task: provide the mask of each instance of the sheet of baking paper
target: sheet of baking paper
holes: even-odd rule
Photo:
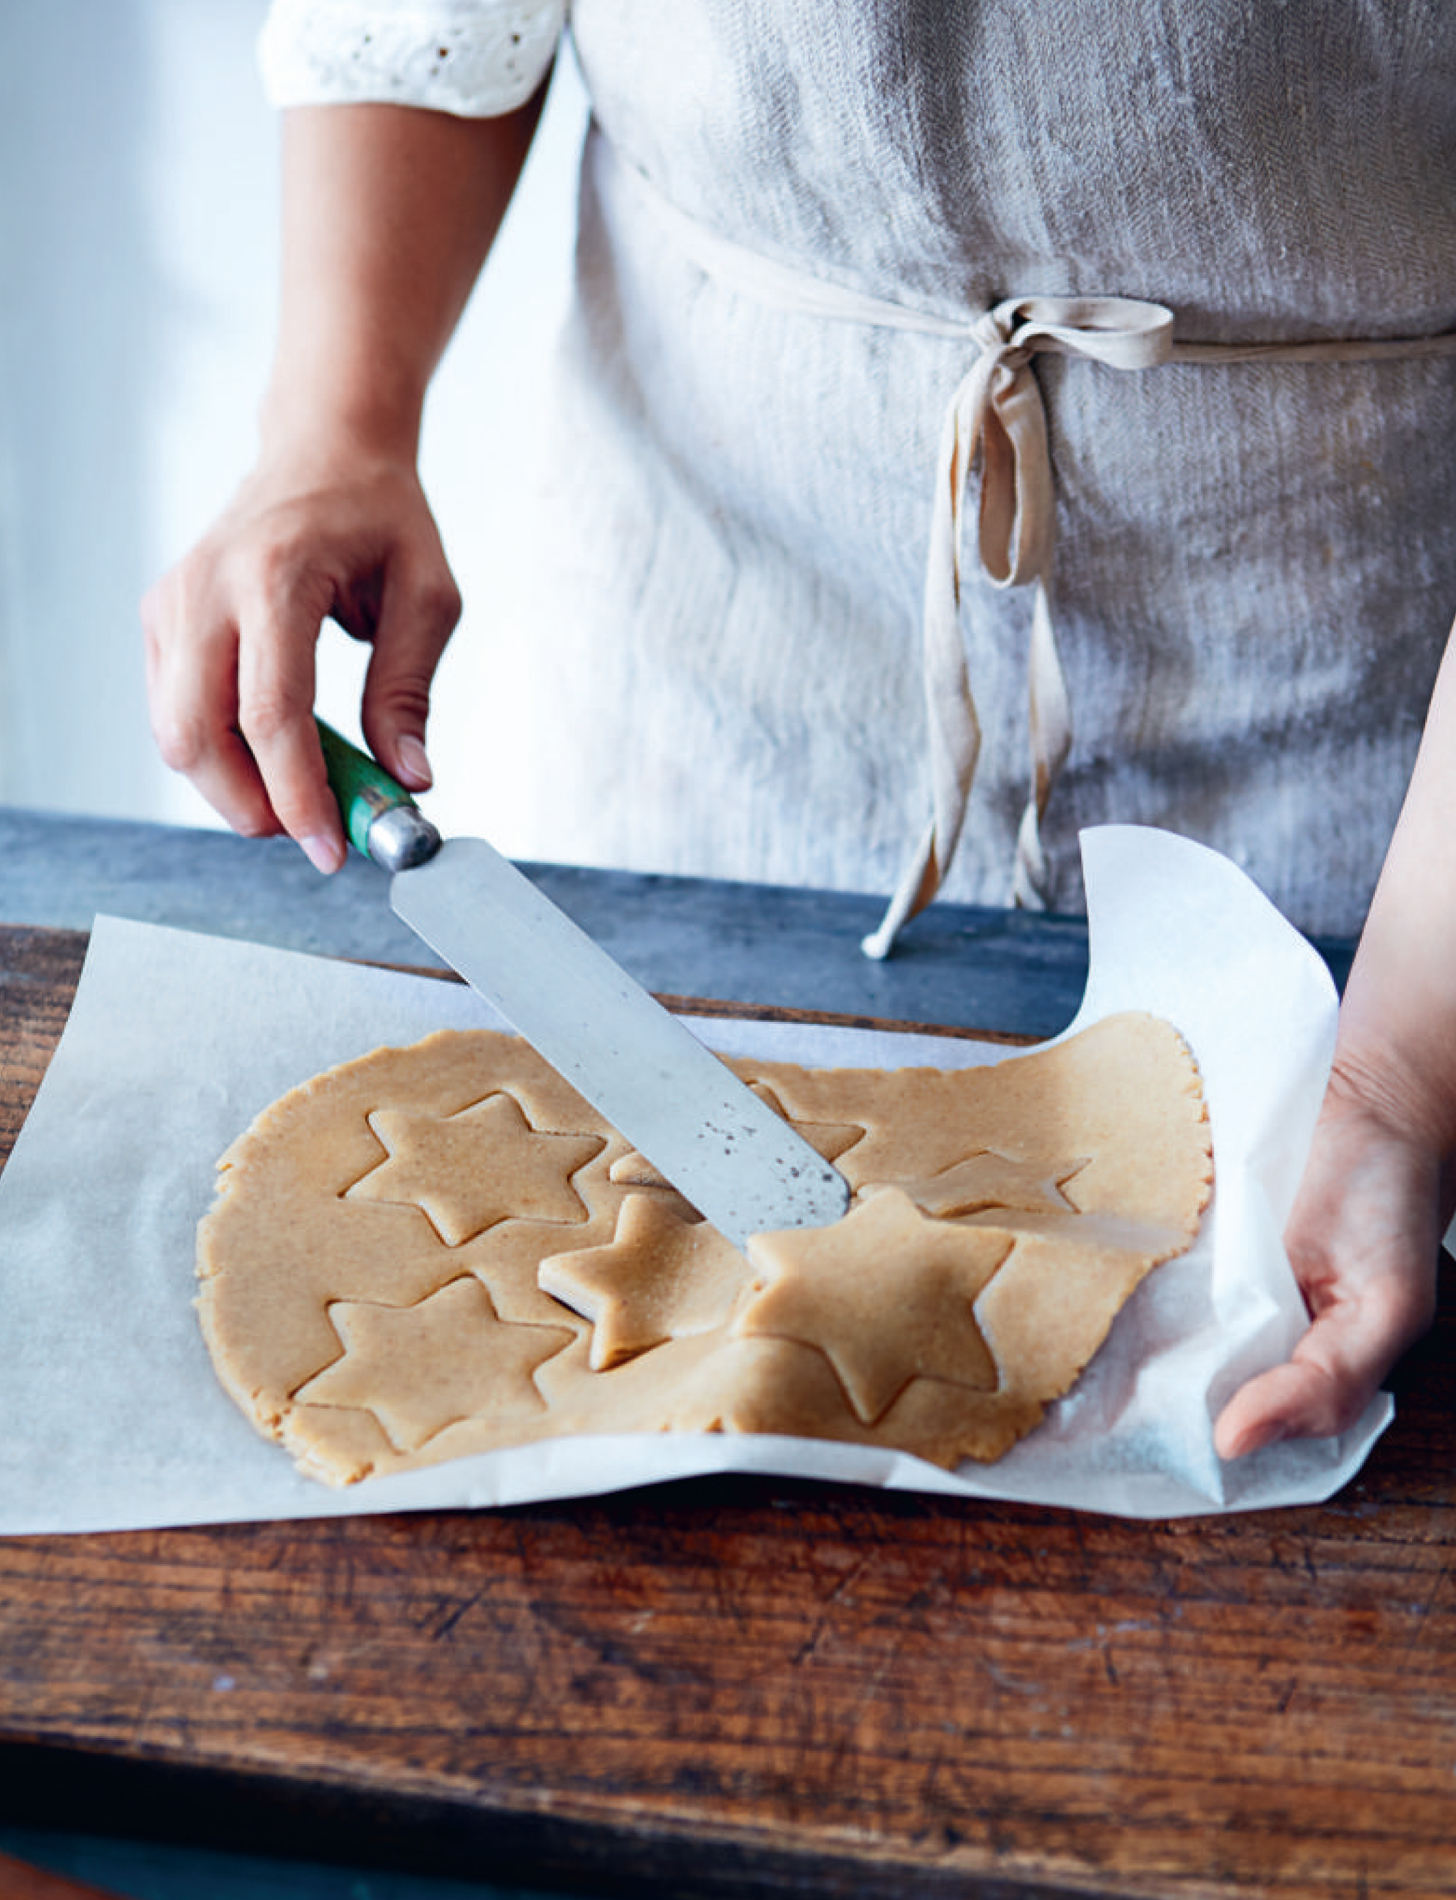
[[[836,1444],[732,1435],[654,1435],[550,1441],[334,1491],[296,1475],[285,1452],[259,1438],[215,1382],[192,1309],[194,1228],[212,1199],[215,1158],[264,1106],[309,1075],[384,1043],[408,1043],[441,1026],[496,1025],[486,1005],[462,986],[111,919],[99,919],[69,1024],[0,1186],[0,1531],[71,1531],[523,1502],[723,1470],[791,1474],[1153,1517],[1317,1501],[1351,1477],[1391,1414],[1383,1398],[1343,1441],[1281,1446],[1227,1468],[1212,1453],[1210,1420],[1241,1378],[1286,1354],[1305,1322],[1279,1238],[1329,1063],[1336,1002],[1324,965],[1229,862],[1165,833],[1110,827],[1085,837],[1092,971],[1077,1027],[1128,1006],[1167,1015],[1189,1040],[1203,1072],[1215,1137],[1217,1195],[1193,1251],[1148,1278],[1073,1394],[999,1465],[944,1472],[908,1456]],[[954,1065],[1004,1058],[1004,1049],[921,1036],[694,1018],[693,1026],[719,1049],[817,1063]]]

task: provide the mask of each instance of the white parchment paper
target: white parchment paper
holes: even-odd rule
[[[1068,1034],[1122,1008],[1148,1009],[1175,1022],[1201,1066],[1215,1139],[1216,1195],[1194,1249],[1149,1276],[1074,1392],[998,1465],[946,1472],[903,1454],[773,1436],[666,1434],[552,1440],[334,1491],[296,1475],[285,1452],[261,1439],[215,1382],[194,1315],[194,1227],[212,1200],[215,1158],[264,1106],[308,1076],[383,1043],[406,1044],[440,1027],[501,1026],[485,1003],[463,986],[114,919],[98,919],[70,1020],[0,1186],[0,1533],[59,1532],[516,1503],[713,1472],[763,1472],[1058,1505],[1132,1517],[1162,1517],[1318,1501],[1346,1482],[1392,1415],[1383,1395],[1343,1439],[1278,1446],[1229,1466],[1212,1451],[1211,1421],[1240,1380],[1285,1356],[1307,1322],[1280,1241],[1333,1048],[1336,996],[1323,962],[1228,861],[1163,832],[1111,826],[1084,835],[1092,959],[1084,1003]],[[937,1037],[695,1018],[691,1026],[717,1049],[817,1064],[960,1066],[1005,1058],[1005,1049]]]

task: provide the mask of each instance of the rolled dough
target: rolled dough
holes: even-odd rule
[[[1142,1277],[1190,1244],[1212,1185],[1211,1140],[1194,1061],[1173,1026],[1151,1016],[1124,1013],[1055,1045],[972,1070],[818,1070],[744,1059],[729,1064],[846,1174],[856,1198],[834,1227],[757,1236],[738,1254],[521,1040],[488,1032],[444,1032],[406,1049],[380,1049],[308,1081],[267,1109],[221,1158],[217,1199],[198,1229],[199,1319],[220,1380],[248,1416],[314,1476],[336,1484],[546,1436],[595,1431],[769,1431],[893,1445],[943,1465],[1001,1457],[1077,1379]]]

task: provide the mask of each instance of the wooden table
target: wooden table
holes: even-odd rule
[[[1448,1272],[1435,1331],[1399,1370],[1397,1419],[1356,1484],[1324,1508],[1136,1526],[1054,1511],[759,1480],[700,1481],[596,1500],[503,1510],[0,1542],[0,1804],[23,1814],[358,1858],[369,1855],[485,1877],[646,1894],[1429,1896],[1456,1894],[1456,1436],[1450,1385],[1456,1301]],[[75,932],[0,931],[0,1157],[7,1155],[64,1021],[85,940]]]

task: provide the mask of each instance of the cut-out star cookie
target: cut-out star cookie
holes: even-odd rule
[[[983,1150],[928,1178],[894,1182],[926,1213],[942,1220],[991,1208],[1074,1214],[1077,1210],[1061,1189],[1086,1163],[1085,1156],[1049,1172],[1043,1163],[1019,1161],[991,1150]]]
[[[856,1204],[844,1219],[830,1226],[754,1236],[748,1242],[749,1259],[768,1284],[737,1317],[732,1330],[736,1336],[771,1335],[815,1346],[830,1360],[859,1419],[874,1424],[911,1380],[924,1375],[984,1390],[995,1389],[998,1371],[972,1312],[974,1300],[1011,1251],[1012,1237],[993,1229],[960,1227],[927,1219],[903,1190],[888,1187]]]
[[[397,1450],[414,1452],[446,1426],[460,1419],[508,1415],[525,1407],[539,1413],[546,1405],[531,1380],[536,1367],[572,1342],[568,1328],[504,1323],[499,1319],[484,1287],[472,1276],[464,1276],[414,1306],[394,1307],[346,1301],[332,1303],[328,1315],[344,1347],[344,1355],[304,1384],[293,1396],[299,1404],[357,1408],[372,1412]]]
[[[865,1135],[864,1126],[853,1123],[800,1121],[790,1118],[772,1090],[762,1083],[753,1083],[749,1088],[826,1160],[833,1163]],[[673,1185],[642,1153],[634,1151],[618,1158],[611,1166],[610,1179],[616,1184],[645,1188],[668,1188]]]
[[[996,1366],[970,1307],[1011,1249],[1011,1237],[990,1227],[955,1227],[928,1219],[900,1188],[886,1188],[860,1201],[832,1227],[794,1227],[783,1233],[758,1233],[749,1239],[749,1259],[768,1283],[733,1323],[738,1337],[765,1334],[816,1346],[829,1359],[857,1415],[870,1426],[914,1378],[939,1378],[989,1391],[996,1385]]]
[[[589,1363],[592,1371],[603,1371],[669,1339],[710,1332],[726,1324],[741,1296],[754,1282],[742,1255],[706,1222],[686,1222],[667,1205],[647,1195],[630,1195],[624,1202],[612,1243],[543,1259],[537,1276],[541,1288],[593,1323]]]
[[[576,1223],[587,1219],[587,1210],[570,1184],[570,1177],[605,1146],[602,1136],[543,1133],[533,1128],[513,1096],[503,1092],[492,1095],[447,1118],[400,1110],[378,1109],[368,1119],[386,1152],[386,1159],[347,1189],[347,1198],[418,1205],[447,1245],[459,1247],[497,1222],[510,1218]]]

